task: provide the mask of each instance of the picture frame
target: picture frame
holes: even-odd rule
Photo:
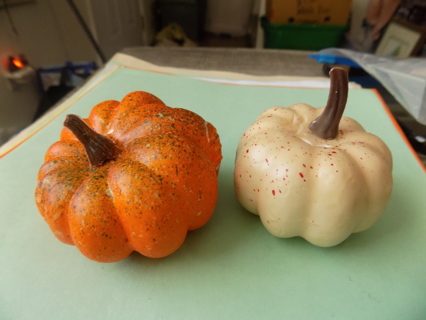
[[[389,24],[376,50],[375,54],[379,56],[406,58],[410,56],[416,55],[420,48],[422,43],[424,42],[425,34],[421,29],[399,20],[393,19]]]

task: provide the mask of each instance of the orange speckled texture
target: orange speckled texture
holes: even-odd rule
[[[164,257],[176,251],[184,242],[187,232],[201,227],[209,221],[215,209],[218,193],[217,175],[222,157],[220,140],[215,127],[193,112],[183,109],[169,107],[152,94],[136,91],[125,96],[121,102],[110,100],[99,103],[92,110],[85,122],[98,133],[106,136],[114,142],[120,151],[116,158],[100,166],[91,166],[84,147],[69,129],[63,128],[60,139],[47,150],[45,162],[39,171],[36,192],[36,202],[40,212],[58,239],[67,244],[73,244],[87,257],[98,262],[112,262],[124,259],[132,252],[136,251],[146,256],[156,258]]]

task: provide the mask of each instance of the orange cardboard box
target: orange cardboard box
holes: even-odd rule
[[[351,11],[352,0],[267,0],[267,16],[270,23],[281,24],[316,24],[339,25],[345,25],[348,23]]]

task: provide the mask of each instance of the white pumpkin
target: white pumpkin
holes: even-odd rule
[[[234,175],[234,180],[236,195],[243,207],[254,214],[258,214],[263,224],[270,233],[278,237],[288,237],[301,236],[313,244],[326,247],[337,245],[354,233],[368,229],[378,220],[386,208],[392,190],[392,158],[390,150],[380,138],[365,131],[359,123],[350,118],[342,117],[346,102],[348,90],[347,72],[340,68],[335,68],[330,72],[331,84],[329,99],[326,108],[315,108],[302,103],[293,105],[287,108],[279,107],[271,108],[262,113],[258,118],[245,132],[238,145]]]

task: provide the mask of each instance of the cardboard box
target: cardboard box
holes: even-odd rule
[[[267,0],[267,15],[269,22],[277,24],[316,24],[339,25],[346,25],[349,20],[351,10],[352,0]]]

